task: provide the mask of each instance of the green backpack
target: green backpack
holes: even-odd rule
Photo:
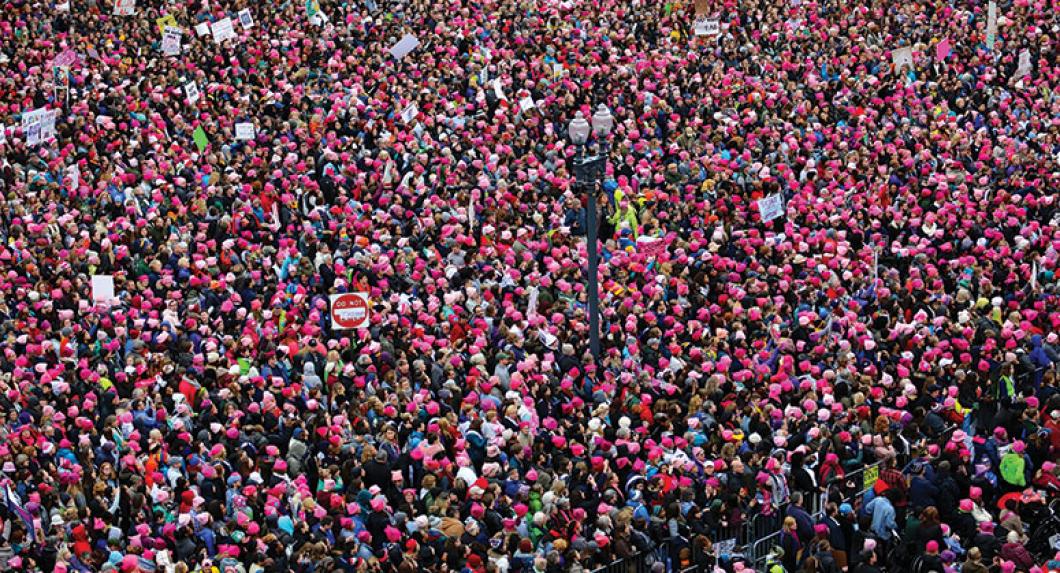
[[[1001,477],[1009,484],[1022,487],[1026,485],[1024,470],[1025,466],[1025,461],[1022,455],[1014,452],[1009,452],[1002,457],[1000,464],[1000,469]]]

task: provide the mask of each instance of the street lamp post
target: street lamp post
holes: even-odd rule
[[[601,104],[593,115],[591,125],[586,121],[582,112],[578,111],[569,125],[568,134],[577,151],[574,163],[575,185],[585,191],[587,199],[586,228],[588,263],[588,292],[590,348],[594,360],[598,365],[600,361],[598,263],[596,190],[605,177],[609,145],[608,138],[615,123],[606,105]],[[589,138],[590,126],[599,146],[598,155],[586,156],[585,148]]]

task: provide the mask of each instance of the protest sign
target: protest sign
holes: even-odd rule
[[[190,104],[194,105],[200,98],[200,91],[196,83],[193,81],[187,83],[184,87],[185,94]]]
[[[67,167],[65,181],[66,185],[69,190],[77,190],[80,186],[80,182],[81,174],[79,165],[75,163]]]
[[[248,29],[253,27],[254,23],[253,18],[251,14],[249,9],[243,9],[238,13],[238,17],[241,25],[244,29]]]
[[[211,27],[214,39],[216,43],[220,44],[229,39],[235,38],[236,36],[231,18],[226,17],[213,23]]]
[[[156,23],[160,32],[160,33],[164,33],[167,27],[172,27],[176,28],[179,27],[177,22],[175,18],[172,14],[167,14],[157,19],[156,18]]]
[[[67,67],[76,65],[80,59],[78,53],[70,49],[66,49],[55,57],[52,62],[53,66],[62,66]]]
[[[170,56],[179,55],[181,51],[181,47],[182,29],[170,26],[163,31],[162,51],[165,55]]]
[[[712,36],[720,34],[720,21],[717,19],[701,19],[696,21],[695,28],[695,35],[700,36]]]
[[[116,298],[114,279],[113,275],[93,275],[91,279],[92,297],[94,302],[108,302]]]
[[[210,33],[209,23],[204,22],[196,25],[194,27],[197,36],[201,37],[206,35]]]
[[[355,292],[334,295],[330,294],[332,329],[347,329],[368,328],[370,321],[369,294],[364,292]]]
[[[203,128],[200,126],[194,130],[193,135],[193,139],[196,146],[199,152],[202,153],[207,147],[209,143],[207,136]]]
[[[531,96],[527,96],[519,100],[519,105],[523,112],[527,112],[532,109],[536,107],[534,100]]]
[[[896,73],[901,70],[903,66],[913,67],[913,55],[911,47],[905,47],[892,50],[891,54]]]
[[[242,141],[253,140],[255,136],[255,128],[253,123],[246,122],[244,123],[239,123],[235,124],[236,140]]]
[[[941,61],[945,60],[951,53],[951,46],[948,38],[945,38],[936,45],[936,60]]]
[[[988,10],[986,36],[986,44],[987,48],[992,50],[996,40],[997,28],[997,5],[995,1],[991,0],[988,6]]]
[[[113,15],[124,16],[129,16],[135,14],[136,8],[136,0],[115,0],[113,11]]]
[[[47,111],[44,107],[24,113],[21,119],[21,127],[24,139],[27,146],[34,146],[39,144],[43,139],[41,134],[42,124]]]
[[[780,194],[774,194],[758,200],[757,205],[763,222],[768,222],[782,216],[784,211],[784,207],[783,200]]]
[[[1020,51],[1018,58],[1018,64],[1017,69],[1012,79],[1018,79],[1031,74],[1032,68],[1031,55],[1029,49],[1024,48],[1024,49]]]
[[[500,79],[494,79],[492,85],[495,96],[500,100],[506,100],[508,99],[503,90],[503,87]]]
[[[417,37],[411,34],[407,34],[398,42],[389,49],[389,53],[396,59],[401,59],[413,50],[419,45],[419,41]]]
[[[418,110],[416,105],[414,102],[410,102],[402,111],[400,115],[403,122],[407,124],[411,122],[415,119],[418,114]]]

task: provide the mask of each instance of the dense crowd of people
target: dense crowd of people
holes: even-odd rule
[[[889,1],[707,2],[705,18],[718,20],[718,34],[706,34],[694,1],[542,0],[179,1],[5,0],[0,18],[0,408],[1,572],[374,572],[551,573],[592,570],[624,558],[655,570],[1034,573],[1054,567],[1049,502],[1058,497],[1060,318],[1056,272],[1060,249],[1060,108],[1057,3],[1053,0]],[[574,183],[568,123],[604,104],[614,116],[605,179],[590,195]],[[586,254],[587,200],[599,211],[601,356],[590,354]],[[330,318],[329,295],[366,292],[371,304],[369,328],[338,330]],[[764,222],[758,201],[776,195],[783,200],[782,216]],[[409,34],[419,42],[407,55],[390,50]],[[228,17],[234,37],[217,42]]]

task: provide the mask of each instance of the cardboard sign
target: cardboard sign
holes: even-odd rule
[[[417,37],[411,34],[406,34],[399,42],[389,49],[389,53],[396,59],[401,59],[413,50],[419,45],[419,41]]]
[[[768,222],[780,217],[784,214],[784,208],[783,199],[780,194],[773,194],[757,201],[757,205],[763,222]]]
[[[113,11],[113,15],[124,16],[130,16],[135,14],[136,10],[136,0],[115,0]]]
[[[229,39],[236,38],[237,36],[234,30],[232,20],[227,17],[214,23],[213,23],[211,28],[215,42],[220,44]]]
[[[348,329],[367,328],[370,323],[369,293],[361,292],[330,295],[330,311],[333,329]]]
[[[991,0],[988,6],[988,10],[986,36],[985,40],[987,48],[992,50],[996,41],[997,29],[997,5],[995,1]]]
[[[913,64],[912,47],[904,47],[892,50],[892,61],[895,67],[895,72],[900,71],[903,65],[912,68]]]
[[[181,42],[183,31],[179,28],[171,26],[167,26],[163,32],[162,51],[164,55],[171,56],[179,55],[181,51]]]
[[[92,296],[94,302],[108,302],[116,298],[114,280],[113,275],[93,275],[91,278]]]
[[[166,28],[168,27],[179,28],[178,24],[175,18],[172,14],[167,14],[155,20],[160,32],[164,34]]]
[[[255,128],[253,123],[245,122],[247,123],[239,123],[235,124],[236,140],[243,141],[253,140],[255,136]]]
[[[187,98],[190,104],[194,105],[200,98],[201,93],[196,83],[193,80],[184,86],[184,90]]]
[[[238,14],[238,16],[240,23],[244,29],[248,29],[254,27],[254,21],[249,9],[242,9]]]

